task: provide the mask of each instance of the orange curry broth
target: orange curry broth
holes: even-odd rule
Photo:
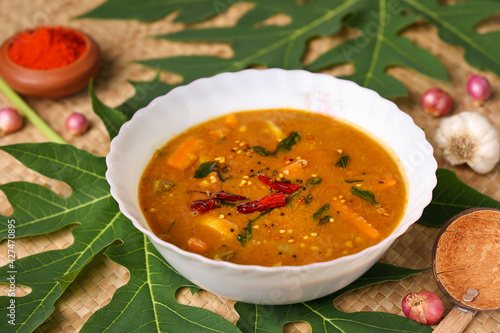
[[[251,264],[264,266],[301,265],[330,260],[358,252],[379,242],[391,234],[403,216],[407,201],[405,178],[395,157],[371,137],[350,125],[326,116],[302,111],[280,109],[242,112],[214,119],[191,128],[173,139],[156,152],[144,172],[139,185],[139,202],[151,229],[158,237],[183,249],[217,260],[224,260],[239,264]],[[272,194],[270,187],[259,180],[258,172],[273,179],[303,185],[298,192],[286,195],[286,206],[276,208],[254,221],[251,226],[251,237],[242,245],[238,240],[239,234],[248,236],[247,224],[262,212],[237,213],[236,206],[224,205],[199,215],[189,209],[193,201],[209,199],[208,193],[224,192],[245,197],[250,201]],[[261,146],[273,152],[280,141],[295,131],[301,135],[301,140],[287,152],[278,151],[276,156],[261,156],[250,147]],[[215,171],[203,179],[192,178],[201,163],[210,161],[218,162],[222,182]],[[372,192],[378,205],[352,193],[353,188]],[[316,220],[312,215],[328,202],[330,208]],[[337,165],[342,156],[348,156],[348,162],[345,168]],[[321,184],[307,185],[308,180],[321,178]]]

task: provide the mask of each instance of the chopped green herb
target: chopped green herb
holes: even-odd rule
[[[155,179],[153,185],[155,194],[159,194],[160,195],[170,192],[175,185],[174,184],[174,183],[164,180],[160,179]]]
[[[216,260],[228,261],[229,260],[234,256],[235,252],[236,251],[226,251],[215,255],[214,258]]]
[[[260,146],[255,146],[251,148],[258,154],[262,156],[275,156],[277,151],[274,151],[274,152],[266,150],[264,147]]]
[[[280,151],[286,152],[291,150],[293,146],[297,144],[301,140],[301,136],[298,132],[294,131],[287,137],[280,141],[277,147],[277,150]]]
[[[310,203],[313,198],[313,196],[312,195],[308,195],[306,199],[306,205]]]
[[[220,201],[220,204],[224,206],[231,207],[233,207],[237,205],[237,203],[233,202],[224,201]]]
[[[231,178],[230,176],[226,178],[223,178],[220,170],[216,170],[217,175],[219,179],[223,182],[224,182],[230,179]]]
[[[300,190],[295,192],[289,197],[288,202],[288,203],[290,206],[291,208],[293,200],[292,199],[300,193],[302,192]]]
[[[375,205],[379,205],[380,204],[376,201],[374,193],[369,191],[365,191],[360,189],[356,187],[351,186],[351,190],[352,194],[353,194]]]
[[[330,221],[331,217],[330,215],[327,215],[319,219],[319,225],[321,225],[325,223]]]
[[[297,132],[295,131],[290,134],[290,135],[279,142],[276,149],[273,151],[269,151],[264,148],[265,147],[259,146],[255,146],[251,147],[256,153],[262,156],[276,156],[277,152],[280,151],[287,152],[285,151],[290,151],[294,145],[298,143],[301,139],[301,135]]]
[[[346,168],[349,161],[349,157],[350,156],[341,154],[340,158],[339,159],[335,165],[342,168]]]
[[[322,182],[322,178],[320,177],[314,177],[310,179],[306,182],[306,186],[311,186],[320,184]]]
[[[365,180],[363,179],[349,180],[345,179],[344,181],[347,183],[353,183],[362,182]]]
[[[324,213],[330,209],[329,203],[327,203],[317,210],[313,215],[313,219],[315,219],[315,220],[321,217]]]
[[[243,247],[252,237],[252,224],[260,218],[265,215],[272,211],[275,208],[271,208],[261,213],[255,218],[253,220],[249,220],[249,221],[246,228],[241,232],[237,235],[237,240]]]
[[[163,150],[159,149],[158,148],[155,152],[155,158],[160,158],[165,156],[165,152]]]
[[[193,178],[204,178],[208,176],[218,165],[218,162],[204,162],[206,163],[202,163],[195,172],[193,176]]]
[[[169,227],[167,231],[168,234],[172,228],[177,221],[178,220],[174,220]]]

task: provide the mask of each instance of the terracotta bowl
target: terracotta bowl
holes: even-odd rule
[[[44,70],[27,68],[16,63],[12,60],[8,54],[8,50],[15,37],[14,36],[5,41],[0,47],[0,75],[12,89],[23,95],[38,97],[57,98],[70,95],[88,86],[91,78],[95,77],[99,69],[100,63],[100,52],[97,43],[90,37],[82,32],[72,28],[65,28],[73,31],[81,36],[87,45],[85,53],[79,57],[76,61],[64,67],[54,69]]]

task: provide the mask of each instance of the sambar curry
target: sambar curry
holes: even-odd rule
[[[330,260],[358,252],[379,242],[391,234],[399,223],[405,211],[407,200],[406,182],[399,161],[375,139],[350,124],[324,115],[302,111],[281,109],[242,112],[231,114],[194,126],[173,139],[155,153],[142,176],[139,187],[139,202],[151,229],[158,237],[182,249],[214,259],[240,264],[265,266],[302,265]]]

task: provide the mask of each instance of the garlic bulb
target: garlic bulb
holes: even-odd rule
[[[475,171],[479,173],[486,173],[492,170],[500,159],[500,139],[497,131],[484,116],[470,111],[466,111],[443,120],[439,128],[436,133],[436,141],[438,146],[444,150],[444,156],[447,161],[453,165],[466,163]]]

